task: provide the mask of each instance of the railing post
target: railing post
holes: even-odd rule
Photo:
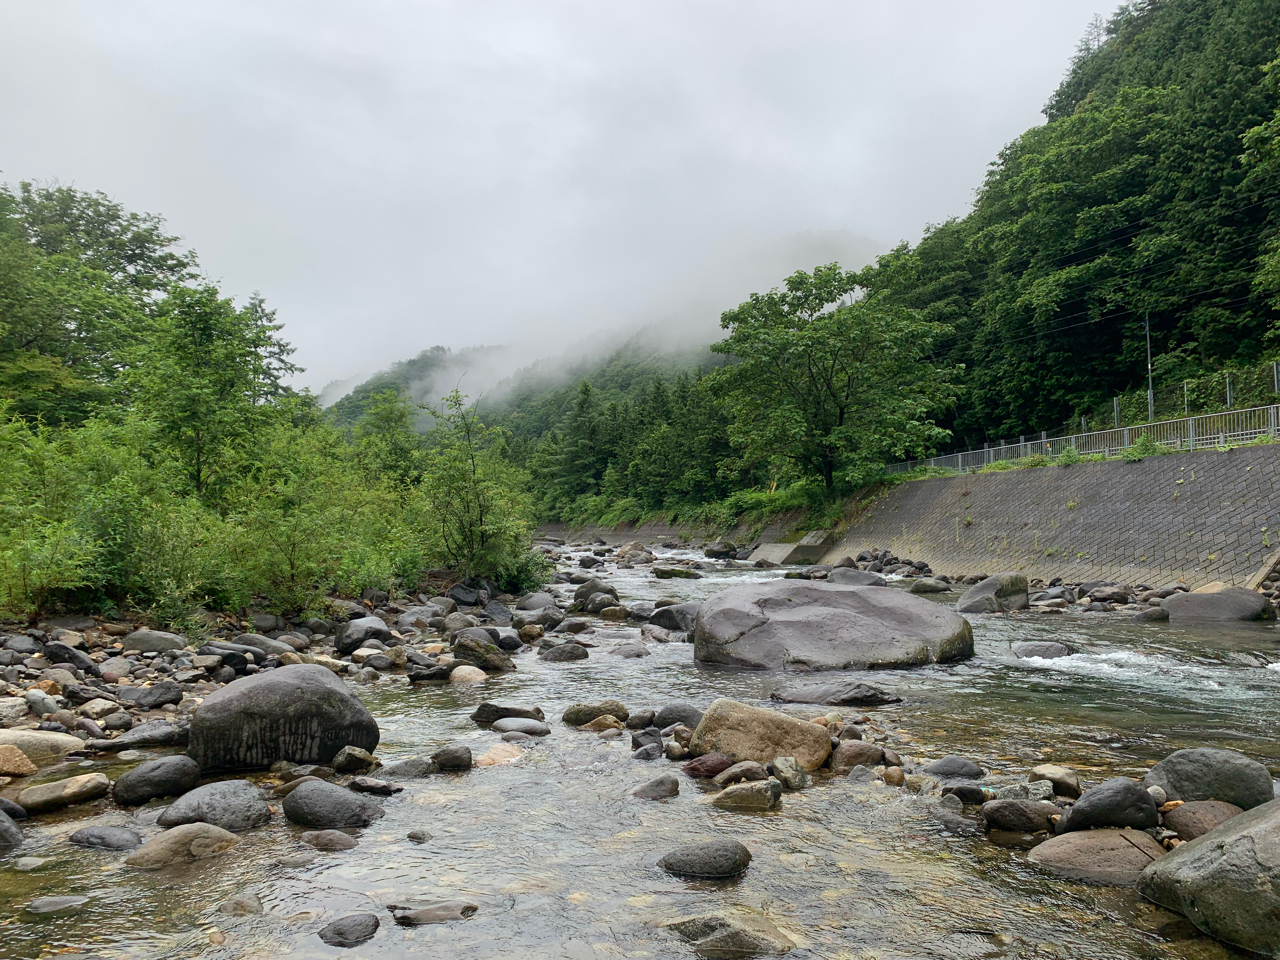
[[[1233,410],[1233,389],[1230,375],[1230,371],[1226,371],[1226,405],[1228,410]]]
[[[1274,404],[1267,408],[1268,424],[1268,434],[1274,438],[1277,433],[1277,408]]]
[[[1196,423],[1195,418],[1187,418],[1187,427],[1189,451],[1194,452],[1196,439]]]
[[[1118,395],[1113,400],[1114,426],[1118,428],[1120,425],[1120,400]]]

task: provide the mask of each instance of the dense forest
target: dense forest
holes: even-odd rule
[[[202,608],[322,612],[330,594],[358,595],[365,588],[416,587],[421,572],[443,564],[459,576],[482,575],[517,589],[540,582],[543,562],[531,551],[527,480],[504,454],[505,435],[483,426],[458,395],[447,399],[425,436],[416,430],[418,410],[394,391],[375,392],[351,424],[337,428],[308,394],[295,392],[284,381],[297,370],[274,314],[258,296],[239,307],[200,275],[195,254],[180,249],[159,218],[130,213],[101,194],[26,184],[0,190],[0,613],[27,617],[59,606],[95,611],[129,608],[155,621],[198,631]]]
[[[843,433],[843,463],[790,457],[783,448],[801,424],[766,423],[771,406],[786,396],[747,355],[759,343],[733,332],[719,349],[732,366],[706,376],[657,372],[622,392],[599,387],[643,361],[621,352],[572,389],[534,391],[513,401],[498,419],[520,434],[539,438],[525,445],[542,513],[562,519],[632,518],[654,512],[727,517],[752,504],[795,505],[832,490],[846,491],[874,476],[874,463],[926,448],[944,452],[1043,430],[1057,432],[1123,395],[1136,423],[1146,417],[1148,323],[1157,395],[1208,408],[1231,372],[1265,402],[1274,402],[1271,374],[1255,365],[1280,357],[1280,60],[1280,6],[1265,0],[1136,0],[1092,27],[1044,110],[1046,121],[1009,144],[993,162],[969,215],[930,227],[917,245],[904,244],[848,279],[843,296],[911,314],[931,344],[927,369],[940,372],[928,406],[893,428],[898,443],[884,444],[882,408],[859,397],[854,416],[878,428],[859,436]],[[756,376],[755,406],[716,388]],[[755,298],[724,316],[726,330],[764,298]],[[794,350],[810,320],[797,313],[789,327]],[[781,298],[811,282],[820,271],[790,278]],[[918,396],[894,398],[910,407]]]

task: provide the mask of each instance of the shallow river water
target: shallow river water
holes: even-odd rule
[[[821,778],[771,813],[733,813],[710,806],[696,783],[682,776],[680,796],[660,802],[629,799],[628,790],[674,765],[631,760],[626,741],[602,741],[558,722],[565,705],[612,697],[635,709],[683,699],[704,707],[718,696],[766,705],[775,676],[696,666],[689,644],[653,645],[651,657],[624,660],[597,648],[586,662],[545,664],[530,653],[517,658],[519,671],[471,688],[409,688],[401,677],[357,689],[381,724],[383,760],[428,754],[447,742],[464,741],[479,755],[500,739],[467,718],[484,699],[541,705],[554,731],[513,763],[404,783],[405,792],[385,802],[387,816],[359,835],[360,847],[299,864],[289,859],[309,851],[281,815],[222,857],[150,875],[123,867],[123,855],[72,848],[64,837],[87,823],[132,825],[153,836],[158,809],[41,818],[18,854],[50,859],[33,873],[15,871],[16,854],[0,857],[0,958],[25,958],[84,953],[105,957],[304,958],[691,958],[692,948],[656,925],[664,920],[736,906],[760,911],[796,940],[795,959],[915,960],[919,958],[1224,958],[1242,956],[1127,891],[1084,886],[1050,877],[1027,862],[1023,851],[1003,849],[980,837],[952,837],[927,811],[932,800],[887,786]],[[1267,626],[1213,632],[1133,623],[1123,614],[973,616],[977,655],[965,664],[869,674],[866,680],[902,695],[905,703],[868,712],[901,754],[928,759],[959,752],[988,768],[991,784],[1022,781],[1035,756],[1078,767],[1084,781],[1140,772],[1176,748],[1210,744],[1239,750],[1274,768],[1279,761],[1280,633]],[[738,838],[755,856],[743,877],[728,883],[682,882],[656,869],[657,858],[678,844],[720,835]],[[641,567],[608,576],[625,599],[704,598],[736,582],[779,575],[754,569],[711,574],[701,580],[658,581]],[[481,909],[467,921],[416,928],[396,928],[384,905],[422,897],[467,898]],[[349,951],[325,946],[314,933],[328,921],[350,911],[382,914],[383,926],[373,941]],[[1008,644],[1027,639],[1063,640],[1081,652],[1058,661],[1016,660]],[[69,894],[93,898],[77,915],[36,917],[21,909],[33,897]],[[246,890],[261,897],[265,915],[233,919],[212,910],[219,901]],[[638,636],[636,629],[600,624],[591,640],[601,646]],[[115,776],[124,766],[88,762],[52,772],[60,777],[99,768]],[[405,839],[416,828],[434,837],[420,846]],[[806,717],[829,709],[795,707]]]

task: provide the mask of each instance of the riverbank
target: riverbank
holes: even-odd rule
[[[368,665],[383,647],[410,650],[445,667],[458,659],[442,637],[462,622],[432,615],[418,628],[394,600],[373,605],[404,642],[342,654],[314,630],[307,657],[333,659],[379,727],[379,769],[366,774],[404,789],[374,801],[384,812],[366,828],[344,828],[356,847],[321,851],[306,844],[275,793],[296,780],[297,768],[218,775],[254,783],[275,809],[263,825],[237,833],[233,853],[146,873],[124,863],[128,853],[74,846],[67,838],[86,826],[124,826],[148,842],[163,834],[157,821],[169,800],[123,808],[102,797],[22,821],[23,846],[0,858],[0,899],[8,902],[0,956],[38,956],[44,947],[110,957],[337,956],[318,933],[348,914],[373,914],[382,923],[360,955],[392,958],[409,949],[464,956],[615,957],[638,952],[687,958],[694,948],[663,922],[703,914],[744,912],[772,923],[801,958],[926,948],[936,955],[1226,958],[1236,954],[1132,893],[1061,879],[984,836],[974,806],[961,809],[962,827],[941,804],[941,785],[922,768],[955,753],[985,770],[977,786],[992,793],[1026,784],[1031,768],[1047,762],[1074,767],[1086,787],[1118,775],[1140,776],[1177,748],[1210,746],[1235,749],[1267,764],[1277,763],[1277,653],[1271,627],[1200,628],[1138,623],[1120,612],[972,616],[975,656],[962,662],[860,675],[903,702],[855,709],[779,703],[770,697],[783,675],[697,664],[687,643],[667,642],[643,621],[662,601],[700,602],[730,587],[764,582],[785,571],[729,568],[717,560],[696,579],[659,579],[652,563],[624,563],[611,551],[589,572],[580,563],[599,546],[558,549],[562,581],[601,577],[619,596],[595,615],[565,613],[581,583],[549,586],[559,614],[494,631],[542,626],[549,643],[582,646],[586,659],[557,661],[530,649],[509,652],[516,670],[486,672],[475,683],[410,683],[416,665]],[[633,759],[632,728],[607,737],[569,727],[560,719],[573,704],[619,700],[631,719],[682,702],[702,711],[721,699],[858,728],[864,743],[896,752],[905,772],[903,787],[825,768],[766,813],[726,809],[710,802],[721,790],[666,760]],[[660,870],[658,861],[673,850],[714,837],[736,838],[752,853],[750,867],[733,881],[685,880]],[[104,751],[41,766],[36,782],[100,773],[113,781],[145,759],[177,753],[173,746],[128,756]],[[524,740],[470,719],[484,702],[533,706],[545,716],[546,735]],[[427,899],[461,901],[478,907],[469,919],[401,927],[387,905]],[[400,779],[398,764],[465,746],[473,768]],[[1054,660],[1018,658],[1013,644],[1038,640],[1068,644],[1074,653]],[[680,792],[659,802],[631,797],[634,787],[672,772]],[[34,915],[25,908],[43,895],[89,898],[63,913]],[[653,546],[661,568],[707,562],[697,553]],[[345,786],[362,771],[332,776]],[[44,861],[18,871],[18,858]]]

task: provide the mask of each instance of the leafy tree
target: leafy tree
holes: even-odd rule
[[[220,468],[234,446],[249,437],[269,413],[269,403],[287,392],[282,378],[299,369],[287,359],[294,350],[277,335],[281,326],[257,295],[241,310],[210,285],[193,288],[175,285],[161,305],[153,341],[134,355],[131,373],[134,403],[158,423],[161,435],[181,462],[193,492],[203,496],[212,482],[222,479]]]
[[[421,407],[393,390],[385,390],[373,394],[366,399],[364,411],[352,429],[358,457],[372,478],[389,480],[402,485],[412,485],[421,478],[422,439],[414,427]]]
[[[785,290],[756,296],[722,315],[722,325],[730,334],[712,348],[739,361],[711,374],[711,388],[730,416],[729,437],[749,461],[783,464],[792,477],[819,480],[828,492],[840,485],[862,482],[882,467],[886,459],[925,449],[947,437],[929,416],[951,400],[949,369],[926,362],[933,343],[945,330],[879,298],[856,301],[857,275],[832,264],[788,277]]]

